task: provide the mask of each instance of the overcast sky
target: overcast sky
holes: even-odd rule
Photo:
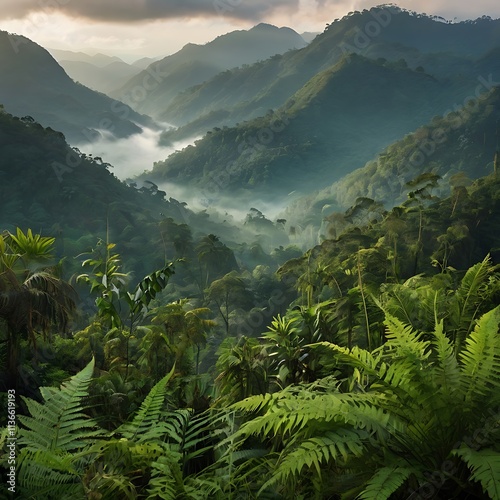
[[[129,61],[145,56],[164,56],[175,52],[187,43],[205,43],[222,34],[238,29],[247,29],[260,22],[266,22],[281,26],[288,26],[299,32],[308,31],[322,32],[327,23],[352,11],[379,5],[382,1],[358,0],[0,0],[0,29],[24,35],[45,47],[88,52],[100,52],[120,56]],[[447,19],[474,19],[483,15],[500,18],[500,0],[400,0],[397,5],[419,12],[443,16]]]

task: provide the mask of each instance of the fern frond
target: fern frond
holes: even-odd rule
[[[261,489],[264,490],[276,483],[283,483],[287,481],[289,477],[298,477],[303,474],[304,468],[315,470],[320,470],[325,464],[340,461],[345,462],[351,456],[361,456],[364,449],[363,441],[368,438],[368,433],[361,430],[357,430],[339,429],[338,431],[326,432],[325,434],[304,440],[295,448],[291,452],[285,453],[279,461],[271,479],[264,484]]]
[[[480,305],[483,300],[484,292],[487,287],[489,277],[494,269],[492,266],[490,255],[487,255],[482,262],[476,264],[469,269],[464,276],[456,293],[457,304],[456,305],[456,314],[451,315],[452,323],[456,331],[456,340],[457,350],[461,350],[460,349],[464,340],[473,329]]]
[[[460,353],[460,359],[462,366],[462,375],[464,399],[465,403],[470,405],[479,404],[486,399],[493,406],[500,401],[500,336],[498,332],[500,320],[500,306],[481,316],[474,330],[466,340],[466,345]]]
[[[443,321],[439,321],[436,325],[433,334],[433,343],[436,359],[436,363],[433,369],[436,385],[441,389],[441,394],[447,399],[453,399],[460,386],[461,377],[460,368],[454,350],[452,342],[444,333]]]
[[[357,499],[362,500],[384,500],[389,499],[392,494],[409,478],[411,474],[417,473],[421,472],[415,467],[408,467],[395,465],[379,468],[377,471],[366,484],[364,489]]]
[[[180,469],[181,453],[171,452],[162,456],[152,464],[152,475],[148,487],[148,500],[155,500],[160,497],[163,500],[175,500],[180,497],[178,495],[183,488],[183,481],[181,467]]]
[[[480,482],[483,489],[489,496],[492,500],[500,500],[500,453],[490,449],[485,449],[477,451],[467,447],[464,447],[452,452],[462,458],[472,470],[471,480]]]
[[[101,430],[95,430],[96,426],[95,421],[89,418],[83,413],[81,404],[83,399],[88,396],[88,389],[94,369],[94,360],[92,360],[85,368],[62,385],[60,389],[49,387],[39,388],[45,403],[40,403],[27,398],[23,398],[27,406],[31,416],[19,416],[19,420],[25,428],[20,431],[20,444],[32,450],[54,450],[72,451],[80,449],[89,443],[89,439],[101,434]]]
[[[428,348],[430,342],[421,340],[422,333],[413,331],[412,326],[404,325],[402,321],[397,318],[386,313],[386,318],[384,322],[386,326],[386,335],[387,341],[385,345],[386,349],[391,350],[392,354],[398,357],[407,358],[413,361],[421,362],[427,359],[429,355]]]
[[[174,373],[175,365],[169,373],[154,386],[146,397],[132,421],[123,424],[116,430],[126,438],[133,441],[141,442],[160,437],[164,432],[164,428],[158,425],[167,391],[166,392],[167,385]]]
[[[125,500],[135,500],[137,497],[137,492],[135,486],[130,480],[130,478],[122,474],[97,473],[92,479],[87,486],[87,498],[93,498],[93,495],[99,495],[99,498],[117,498]]]
[[[36,495],[36,499],[81,497],[83,494],[83,485],[81,481],[81,471],[75,469],[74,455],[67,453],[55,452],[48,450],[30,450],[24,447],[19,456],[17,477],[20,490],[22,494],[27,496]]]
[[[194,410],[186,409],[181,409],[174,412],[167,413],[165,421],[159,424],[164,431],[164,439],[177,445],[176,449],[183,454],[183,460],[184,464],[193,459],[203,454],[213,446],[207,444],[208,436],[212,429],[212,420],[209,413],[195,415]]]
[[[389,430],[400,426],[389,413],[377,407],[378,398],[376,394],[340,394],[312,394],[305,391],[301,394],[277,401],[264,415],[257,417],[243,424],[235,434],[235,439],[245,438],[251,435],[259,435],[267,437],[273,437],[279,435],[285,441],[290,437],[294,437],[299,433],[304,433],[310,428],[318,429],[318,426],[336,423],[342,425],[356,427],[377,436],[381,439],[386,439]]]
[[[357,346],[352,347],[351,349],[327,342],[318,342],[320,343],[311,344],[305,347],[315,348],[320,347],[326,348],[332,351],[339,361],[355,367],[362,370],[362,372],[366,375],[378,376],[379,364],[380,364],[382,351],[381,348],[376,349],[370,352]]]

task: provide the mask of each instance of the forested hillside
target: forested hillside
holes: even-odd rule
[[[488,92],[485,87],[479,97],[468,101],[468,105],[459,108],[443,117],[435,116],[429,123],[386,148],[364,166],[351,172],[340,180],[317,192],[297,200],[288,207],[284,215],[290,222],[305,225],[311,223],[318,227],[325,216],[336,210],[345,209],[355,204],[359,197],[371,198],[388,208],[405,200],[408,192],[407,184],[425,172],[431,172],[440,178],[433,190],[435,194],[447,195],[456,187],[468,186],[476,178],[487,175],[498,169],[498,152],[500,148],[500,130],[498,126],[500,118],[500,87],[494,87]]]
[[[0,69],[2,76],[0,80],[0,101],[9,113],[19,116],[31,116],[45,126],[49,126],[63,133],[73,144],[92,142],[105,133],[115,137],[125,137],[142,132],[141,126],[155,127],[153,120],[136,112],[124,104],[74,82],[53,58],[47,50],[25,37],[0,31]]]
[[[205,117],[197,131],[202,133],[211,113],[225,111],[226,115],[221,123],[229,125],[262,115],[270,108],[278,108],[316,74],[336,64],[346,55],[357,53],[374,59],[383,58],[393,62],[403,60],[413,69],[422,68],[437,78],[453,79],[457,76],[464,92],[474,91],[477,75],[473,62],[499,46],[499,20],[485,19],[449,24],[440,20],[388,5],[353,13],[328,25],[326,30],[303,49],[286,53],[247,67],[220,74],[210,80],[179,95],[158,117],[179,126]],[[216,115],[211,126],[221,126],[220,115]]]
[[[253,63],[287,51],[304,47],[306,43],[296,32],[289,28],[278,28],[268,24],[262,23],[247,31],[240,30],[223,35],[204,45],[188,44],[178,52],[153,63],[142,72],[132,78],[112,93],[113,96],[131,105],[135,109],[159,119],[160,114],[178,94],[195,85],[201,84],[219,73],[232,68]],[[150,81],[153,77],[152,83],[148,83],[148,92],[139,93],[146,81]],[[171,122],[178,125],[177,119]]]
[[[492,174],[440,201],[426,196],[430,177],[419,179],[406,202],[387,213],[380,206],[359,204],[332,221],[329,240],[279,268],[279,279],[259,290],[269,300],[242,321],[241,312],[258,298],[246,287],[249,277],[235,268],[215,281],[206,266],[207,289],[199,298],[165,303],[161,292],[180,263],[168,265],[143,279],[130,293],[112,244],[93,257],[78,280],[92,287],[98,313],[88,326],[64,336],[43,337],[30,329],[11,340],[23,323],[9,315],[9,303],[24,300],[42,286],[42,275],[30,275],[37,258],[50,255],[51,240],[20,232],[2,235],[2,266],[21,278],[23,268],[27,274],[25,298],[3,291],[0,312],[6,323],[6,339],[19,358],[17,390],[39,401],[25,399],[27,417],[21,415],[18,491],[47,499],[46,489],[59,496],[69,492],[78,499],[95,491],[110,499],[113,495],[174,497],[182,492],[201,498],[227,498],[233,491],[255,497],[291,498],[291,494],[372,498],[373,491],[384,491],[384,498],[405,498],[414,491],[424,491],[438,461],[450,462],[453,472],[434,487],[440,496],[473,495],[478,498],[495,498],[497,443],[496,432],[471,443],[465,437],[484,424],[494,429],[498,391],[499,314],[498,233],[494,227],[499,215],[498,180]],[[68,291],[55,305],[60,314],[44,327],[56,326],[76,304]],[[52,384],[74,374],[60,389],[42,389],[41,397],[33,390],[34,384]],[[68,421],[68,428],[56,435],[52,430],[58,419]],[[37,316],[45,313],[38,302],[23,303]],[[252,273],[260,288],[266,280],[257,270]],[[277,314],[267,328],[266,309]],[[62,282],[54,277],[50,283],[63,291]],[[425,422],[425,429],[415,435],[414,426]],[[397,464],[403,458],[407,464],[402,472]],[[2,291],[11,286],[4,278]]]
[[[335,66],[316,75],[275,112],[269,111],[267,115],[231,128],[217,128],[191,147],[171,156],[164,162],[157,162],[148,176],[157,182],[168,180],[180,183],[192,183],[199,187],[224,179],[217,188],[224,194],[237,189],[251,189],[283,195],[295,189],[307,191],[320,184],[340,178],[371,158],[384,147],[429,120],[440,110],[444,111],[451,89],[449,84],[443,84],[425,73],[413,71],[402,65],[378,62],[353,54]]]

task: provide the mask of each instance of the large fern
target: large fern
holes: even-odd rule
[[[83,413],[83,401],[88,395],[88,389],[94,369],[94,359],[86,367],[59,388],[45,387],[40,388],[43,404],[27,398],[23,398],[31,416],[18,416],[22,426],[19,433],[19,444],[21,448],[19,459],[18,479],[21,492],[40,498],[64,498],[82,490],[81,475],[87,460],[84,450],[102,432],[97,427],[95,422]]]
[[[342,493],[351,498],[346,490],[334,489],[345,482],[332,479],[338,474],[364,481],[356,487],[351,484],[348,489],[363,500],[385,498],[401,493],[402,499],[410,484],[417,489],[426,484],[426,476],[440,470],[444,462],[457,463],[456,444],[483,426],[488,410],[495,411],[500,403],[500,336],[498,332],[500,307],[480,317],[474,330],[467,338],[458,360],[455,354],[453,342],[444,329],[445,322],[435,315],[436,324],[433,332],[423,335],[386,313],[386,344],[371,352],[356,347],[348,349],[327,343],[317,344],[309,347],[329,350],[339,366],[351,367],[351,374],[346,382],[337,384],[321,383],[291,387],[274,394],[252,397],[233,405],[234,409],[252,415],[234,434],[235,443],[245,444],[249,438],[258,438],[267,443],[273,453],[279,453],[265,487],[283,487],[289,492],[302,488],[305,493],[313,482],[330,493]],[[486,461],[487,452],[474,465],[468,457],[472,471],[469,476],[462,467],[454,467],[454,476],[446,477],[439,486],[445,498],[458,484],[465,484],[469,481],[480,481],[486,491],[491,492],[495,484],[498,452],[492,450]],[[498,432],[490,432],[481,446],[497,447]],[[363,476],[371,471],[371,479]],[[361,466],[364,474],[356,473]]]
[[[491,311],[482,316],[474,330],[466,340],[464,348],[460,354],[460,360],[462,365],[464,400],[469,411],[482,411],[481,406],[485,399],[489,400],[493,406],[500,404],[500,394],[498,388],[500,381],[500,337],[499,333],[500,313],[500,305]]]
[[[126,438],[130,440],[137,440],[137,442],[143,442],[161,437],[165,433],[165,428],[160,423],[160,417],[162,413],[165,400],[167,393],[167,385],[174,373],[175,365],[169,373],[158,382],[149,392],[138,411],[131,422],[127,422],[121,425],[116,431],[121,434]]]
[[[496,267],[492,265],[491,258],[488,254],[481,262],[476,264],[469,269],[463,277],[459,286],[450,305],[451,314],[449,316],[450,328],[454,337],[456,353],[461,350],[463,343],[466,338],[473,329],[478,318],[483,310],[485,301],[487,304],[489,296],[494,288],[490,286],[489,280],[494,274]]]

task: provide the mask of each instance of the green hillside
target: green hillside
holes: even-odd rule
[[[8,112],[18,116],[31,116],[43,125],[63,132],[72,144],[92,141],[101,136],[101,131],[116,137],[126,137],[142,131],[141,126],[155,127],[154,122],[148,117],[140,115],[124,104],[74,82],[47,51],[27,38],[0,31],[0,70],[2,74],[0,81],[0,101]]]
[[[250,64],[287,51],[304,47],[306,43],[296,32],[289,28],[280,28],[262,23],[247,31],[241,30],[223,35],[204,45],[189,44],[176,53],[152,64],[145,70],[129,80],[126,84],[111,94],[141,112],[149,114],[159,119],[159,112],[164,109],[177,94],[195,85],[200,84],[221,72],[238,66]],[[146,88],[145,92],[140,93],[142,88]]]
[[[217,190],[223,193],[236,189],[262,191],[282,195],[296,189],[305,192],[340,178],[375,155],[384,147],[429,120],[439,110],[444,111],[453,88],[450,84],[440,82],[428,74],[411,70],[402,65],[378,62],[354,55],[315,76],[280,109],[265,116],[230,128],[215,129],[193,146],[171,156],[163,162],[156,163],[151,175],[153,179],[187,183],[206,188],[217,182]]]
[[[321,220],[335,210],[343,210],[355,204],[357,198],[370,198],[382,203],[388,208],[405,201],[409,189],[406,184],[424,173],[431,172],[443,178],[433,192],[445,195],[456,186],[466,186],[471,180],[493,173],[495,157],[500,148],[500,132],[498,126],[500,119],[500,88],[497,87],[488,92],[484,89],[479,99],[468,101],[469,105],[449,113],[445,116],[436,116],[429,123],[386,148],[363,167],[355,170],[333,184],[294,202],[286,211],[285,217],[301,224],[313,222],[317,226],[321,225]]]
[[[469,62],[500,45],[500,20],[483,19],[450,24],[438,19],[414,13],[392,6],[382,6],[359,12],[354,12],[328,25],[326,30],[303,49],[286,53],[281,57],[277,57],[218,76],[177,96],[171,104],[163,103],[164,112],[158,116],[162,119],[181,126],[211,112],[224,109],[229,114],[223,124],[230,124],[261,115],[268,109],[279,107],[317,73],[337,63],[345,54],[356,53],[374,58],[382,57],[392,61],[403,59],[414,69],[421,66],[436,77],[451,77],[458,74],[469,89],[473,89],[477,75]]]
[[[161,245],[161,238],[157,228],[163,214],[182,221],[183,206],[163,200],[165,193],[145,190],[141,192],[124,184],[113,175],[111,166],[100,159],[87,156],[67,144],[63,135],[28,119],[20,119],[7,113],[2,109],[0,113],[0,197],[1,201],[0,222],[2,229],[14,230],[16,226],[24,228],[30,227],[38,231],[58,237],[60,255],[69,255],[73,257],[95,245],[97,238],[119,240],[121,251],[128,256],[142,248],[148,248],[146,261],[151,258],[153,262],[162,263],[161,255],[154,256],[155,252],[150,245]],[[137,258],[131,268],[143,268],[146,263]]]

